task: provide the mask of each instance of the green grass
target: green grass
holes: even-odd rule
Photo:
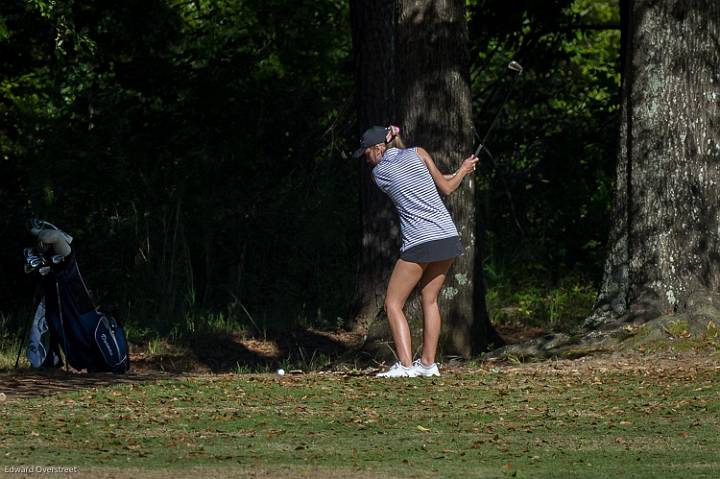
[[[199,469],[220,470],[220,475],[269,471],[270,477],[294,477],[302,471],[314,477],[535,477],[719,477],[720,370],[712,366],[671,369],[649,368],[641,361],[637,368],[578,370],[571,364],[557,371],[552,363],[495,369],[490,367],[451,374],[435,380],[380,380],[364,376],[317,374],[299,376],[251,375],[202,376],[168,381],[101,387],[43,398],[10,398],[0,405],[0,466],[43,465],[78,466],[80,471],[121,471],[133,467],[126,477],[137,477],[137,469],[171,476]]]
[[[496,284],[489,286],[486,296],[488,312],[495,324],[515,324],[571,333],[578,329],[591,310],[597,295],[597,287],[589,282],[573,278],[569,278],[562,284],[555,286],[541,286],[541,281],[532,281],[527,284],[514,284],[508,281],[496,280]]]
[[[8,347],[6,348],[0,347],[0,370],[7,370],[13,368],[15,364],[17,351],[12,351],[12,349]],[[20,364],[25,365],[27,362],[24,357],[20,357]]]

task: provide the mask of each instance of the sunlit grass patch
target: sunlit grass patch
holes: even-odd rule
[[[501,367],[486,365],[458,370],[432,380],[406,379],[389,381],[356,374],[324,373],[279,376],[274,374],[199,376],[173,380],[87,389],[45,398],[7,400],[0,410],[5,433],[0,450],[0,464],[72,464],[97,471],[100,464],[115,471],[127,467],[181,472],[200,468],[277,473],[279,478],[294,470],[317,474],[311,477],[466,477],[482,473],[482,477],[686,477],[686,464],[697,477],[713,477],[719,472],[717,459],[720,404],[720,371],[710,362],[695,366],[686,362],[673,369],[671,360],[660,366],[639,357],[621,367],[610,360],[600,364],[563,361]]]

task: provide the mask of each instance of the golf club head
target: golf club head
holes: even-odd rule
[[[513,60],[514,61],[510,61],[507,67],[509,69],[516,72],[520,73],[523,71],[523,67],[517,62]]]

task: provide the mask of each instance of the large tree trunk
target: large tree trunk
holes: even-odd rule
[[[687,319],[718,320],[720,277],[720,96],[720,5],[716,0],[671,0],[660,2],[645,0],[623,2],[626,21],[621,141],[617,171],[617,190],[603,284],[593,313],[586,322],[586,326],[594,328],[628,322],[644,322],[665,316],[684,315]]]
[[[395,2],[351,2],[354,46],[356,57],[360,130],[374,124],[385,125],[393,121],[400,124],[403,136],[408,144],[422,146],[429,151],[443,172],[454,171],[472,150],[471,101],[469,87],[465,2],[456,0],[428,1],[404,0]],[[466,253],[455,261],[440,295],[440,307],[444,322],[441,348],[444,353],[467,357],[500,340],[490,324],[484,304],[484,288],[477,264],[475,229],[474,181],[470,177],[446,202],[460,233]],[[389,333],[382,307],[388,276],[399,251],[399,232],[394,208],[371,181],[368,169],[363,166],[363,252],[360,270],[357,324],[367,329],[369,343],[389,344]],[[422,331],[422,313],[417,297],[412,297],[406,308],[414,345],[419,347]],[[372,348],[377,355],[390,350],[386,347]]]
[[[350,8],[356,76],[358,122],[362,130],[373,125],[387,125],[397,121],[395,86],[395,31],[397,7],[394,1],[380,0],[358,1],[350,2]],[[369,167],[360,160],[362,170],[361,181],[362,224],[363,229],[362,250],[359,267],[359,278],[354,310],[353,328],[365,332],[375,323],[383,319],[383,307],[386,285],[400,246],[400,232],[396,213],[390,199],[376,187],[372,180]]]

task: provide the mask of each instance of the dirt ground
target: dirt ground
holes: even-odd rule
[[[287,373],[299,375],[334,374],[373,375],[382,365],[368,361],[348,360],[361,339],[347,332],[334,332],[306,331],[292,334],[280,339],[255,339],[233,334],[220,338],[200,337],[191,348],[162,344],[159,352],[149,353],[146,345],[133,345],[131,349],[131,370],[124,374],[99,373],[89,374],[72,370],[33,370],[28,368],[0,371],[0,402],[18,400],[116,384],[140,384],[181,378],[224,375],[273,373],[283,360],[294,355],[297,360],[304,359],[304,364],[313,366],[313,372],[295,368]],[[576,359],[551,360],[523,363],[495,360],[466,362],[459,360],[449,360],[440,365],[444,374],[463,375],[478,369],[501,369],[505,374],[520,375],[583,375],[622,371],[640,373],[644,371],[686,370],[689,375],[699,370],[720,369],[720,354],[712,352],[690,350],[680,353],[645,354],[630,352],[587,356]],[[514,341],[521,341],[544,332],[538,330],[521,332],[505,331],[505,337],[512,337]],[[322,354],[323,361],[308,361],[318,354]]]
[[[130,372],[120,375],[105,373],[88,374],[70,369],[33,370],[26,366],[16,370],[0,370],[0,402],[36,396],[45,396],[60,393],[115,384],[137,384],[185,377],[224,374],[244,374],[273,372],[290,363],[294,374],[308,374],[302,368],[318,371],[340,371],[345,374],[351,370],[358,374],[374,374],[382,365],[356,352],[363,341],[360,336],[346,331],[331,331],[303,330],[272,338],[255,338],[236,333],[198,334],[190,344],[171,344],[166,341],[157,341],[152,346],[148,343],[131,344],[130,350],[131,362]],[[535,328],[504,326],[498,330],[509,343],[519,343],[543,334],[543,330]],[[446,371],[460,372],[463,368],[463,361],[446,361],[443,366]]]
[[[252,373],[274,371],[289,359],[292,363],[313,364],[314,368],[329,367],[331,358],[336,359],[352,350],[362,339],[347,332],[324,332],[308,330],[289,334],[279,338],[250,338],[237,333],[197,335],[190,344],[171,344],[166,341],[156,341],[152,346],[148,343],[130,344],[130,371],[124,374],[100,373],[89,374],[80,371],[60,369],[33,370],[26,364],[18,369],[0,370],[0,402],[36,396],[45,396],[60,393],[115,384],[145,383],[194,376],[237,373]],[[320,356],[325,359],[324,363],[313,359]]]

